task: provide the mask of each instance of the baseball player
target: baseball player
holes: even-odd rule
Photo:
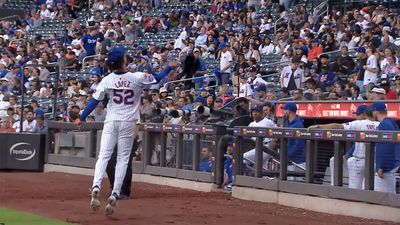
[[[252,114],[254,121],[249,124],[249,127],[254,127],[271,128],[275,128],[277,127],[275,123],[271,120],[265,117],[264,118],[263,107],[262,105],[253,105],[251,109]],[[243,154],[243,158],[248,160],[253,163],[256,161],[256,154],[255,149],[253,149]],[[268,167],[268,162],[270,157],[267,153],[263,152],[263,167],[266,168]],[[270,139],[266,137],[263,141],[264,146],[268,146],[267,145],[270,141]],[[245,163],[249,163],[246,160]],[[255,140],[255,138],[252,139]]]
[[[400,145],[392,143],[391,144],[383,143],[376,143],[376,152],[375,167],[376,173],[374,181],[375,183],[374,190],[384,192],[396,193],[396,172],[400,165]],[[399,127],[397,123],[392,119],[387,116],[387,109],[385,103],[381,102],[377,102],[373,104],[373,115],[376,120],[379,121],[378,130],[381,131],[399,131]]]
[[[110,98],[107,106],[108,112],[104,124],[99,155],[95,167],[95,173],[93,181],[92,192],[91,206],[93,210],[98,210],[100,206],[99,198],[103,176],[116,144],[118,144],[117,159],[115,170],[115,179],[113,189],[108,199],[108,203],[106,207],[106,214],[110,216],[114,212],[124,178],[125,177],[130,154],[135,136],[135,126],[140,117],[139,108],[141,95],[144,85],[154,84],[164,78],[172,68],[174,66],[169,66],[155,77],[153,75],[140,72],[134,73],[128,72],[126,67],[127,61],[125,54],[125,49],[122,47],[113,47],[107,55],[107,63],[112,72],[99,83],[94,94],[77,123],[81,127],[86,118],[96,107],[98,103],[104,99],[107,93]]]
[[[348,123],[340,124],[332,123],[334,124],[314,125],[309,127],[308,129],[320,128],[321,129],[337,129],[354,130],[373,131],[377,129],[379,123],[375,121],[372,115],[372,108],[365,105],[360,105],[354,113],[358,116],[358,120],[353,121]],[[353,154],[347,161],[349,176],[349,188],[359,189],[363,188],[364,179],[365,161],[365,143],[361,142],[356,142]],[[331,169],[331,174],[333,175],[332,167]]]
[[[292,161],[291,165],[288,165],[287,170],[295,172],[304,172],[306,165],[306,157],[305,140],[299,139],[288,138],[287,148],[288,160]],[[297,107],[295,103],[287,103],[283,106],[281,106],[281,109],[284,110],[284,117],[285,121],[284,126],[286,128],[304,128],[304,123],[302,119],[297,115]],[[304,179],[300,177],[296,177],[288,176],[287,180],[301,181]]]

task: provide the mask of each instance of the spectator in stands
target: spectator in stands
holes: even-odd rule
[[[1,118],[0,122],[2,122],[2,126],[0,128],[0,133],[14,133],[15,131],[15,129],[11,127],[12,123],[12,118],[11,118],[7,116],[8,117],[5,117]]]
[[[49,19],[51,15],[51,13],[47,8],[46,4],[42,4],[40,7],[40,10],[37,12],[40,13],[40,18],[44,20]]]
[[[36,115],[42,115],[44,114],[44,110],[43,109],[39,107],[38,101],[36,99],[32,99],[30,102],[30,106],[31,106],[33,111],[36,117]]]
[[[233,66],[233,57],[231,53],[228,49],[228,46],[225,44],[223,43],[219,45],[219,49],[221,50],[218,58],[220,59],[220,66],[221,80],[221,84],[228,84],[230,79],[232,66]]]
[[[42,134],[46,134],[47,132],[47,120],[46,122],[44,114],[39,114],[41,115],[36,115],[36,119],[38,132]]]
[[[395,86],[394,91],[398,94],[396,95],[400,96],[400,75],[397,75],[395,78]]]
[[[368,56],[366,54],[366,50],[364,47],[360,47],[358,48],[357,49],[357,54],[356,56],[358,60],[358,66],[359,70],[356,77],[356,84],[360,89],[362,91],[364,90],[364,86],[368,84],[367,82],[369,81],[365,80],[365,70],[367,63]]]
[[[293,100],[296,101],[304,101],[305,99],[303,96],[303,90],[301,89],[296,89],[295,91],[294,89],[293,96]]]
[[[258,69],[257,66],[252,66],[249,70],[248,74],[248,78],[247,81],[253,91],[256,91],[256,88],[262,85],[266,85],[266,81],[265,80],[261,78],[261,74],[258,73]]]
[[[299,61],[298,57],[297,59],[293,59],[290,65],[283,68],[280,78],[280,83],[281,87],[285,87],[290,91],[292,91],[296,89],[301,88],[302,82],[304,78],[304,72],[298,67]]]
[[[360,88],[357,86],[355,85],[351,87],[351,96],[346,99],[349,100],[356,101],[359,100],[363,100],[363,98],[360,93]]]
[[[397,100],[398,98],[397,93],[395,91],[391,90],[391,84],[389,79],[382,79],[380,85],[381,89],[384,89],[386,93],[385,95],[385,99],[390,100]]]
[[[96,48],[97,39],[96,35],[97,33],[97,29],[94,27],[90,27],[92,28],[89,28],[88,34],[84,35],[81,40],[80,46],[83,52],[84,56],[91,56],[96,54],[95,50]]]
[[[312,60],[319,57],[319,55],[323,53],[323,51],[319,44],[319,40],[317,39],[313,39],[311,43],[311,48],[308,53],[308,59],[311,60]]]
[[[367,49],[366,51],[368,56],[366,65],[362,67],[365,69],[364,78],[364,85],[371,83],[372,83],[376,84],[377,80],[378,66],[377,57],[376,59],[375,53],[376,51],[374,46],[370,45]]]
[[[264,105],[267,101],[267,87],[263,84],[261,84],[255,88],[255,90],[257,94],[257,96],[255,97],[249,96],[245,98],[250,101],[251,104],[260,105]]]
[[[348,49],[348,47],[346,46],[342,46],[340,50],[341,54],[336,58],[335,63],[333,67],[335,72],[347,75],[350,75],[354,68],[355,64],[351,56],[349,56]]]
[[[213,166],[212,156],[212,152],[210,151],[209,147],[203,147],[200,153],[201,155],[201,160],[199,164],[199,171],[206,172],[212,172]]]
[[[397,57],[393,56],[392,52],[390,49],[386,49],[385,51],[385,55],[386,57],[382,60],[380,64],[381,66],[382,76],[393,77],[394,77],[394,75],[399,73],[399,67],[398,69],[399,64],[395,61],[398,61]]]
[[[195,48],[193,52],[194,57],[195,59],[195,63],[198,63],[198,68],[196,72],[194,73],[194,77],[202,77],[207,74],[207,70],[206,63],[202,57],[200,56],[202,55],[200,50],[197,48]],[[204,79],[195,79],[194,82],[196,91],[203,87],[204,81]]]

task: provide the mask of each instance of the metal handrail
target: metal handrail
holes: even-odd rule
[[[274,36],[276,34],[277,30],[276,28],[277,26],[278,21],[286,19],[284,18],[286,17],[282,17],[280,18],[275,21],[274,28]]]
[[[340,50],[331,51],[322,53],[318,55],[318,59],[321,55],[326,55],[331,54],[338,53],[342,50],[338,49]],[[357,48],[349,48],[348,51],[349,54],[350,52],[351,51],[352,51],[356,49]]]
[[[88,59],[93,58],[99,57],[102,55],[98,54],[97,55],[93,55],[84,57],[82,61],[82,69],[86,68],[90,68],[91,67],[86,67],[85,63]]]
[[[22,41],[26,40],[21,38],[19,39],[15,39],[10,41],[10,45],[11,45],[15,42]]]
[[[5,20],[9,19],[14,18],[20,19],[20,16],[18,15],[12,15],[8,16],[0,18],[0,20]]]
[[[285,64],[287,63],[288,64],[291,62],[288,60],[284,60],[286,61],[279,61],[267,64],[267,66],[271,66]]]
[[[215,77],[216,79],[217,87],[218,85],[218,79],[216,75],[212,74],[210,75],[205,75],[201,77],[186,78],[184,79],[176,80],[167,82],[162,86],[165,88],[167,88],[167,85],[173,83],[178,83],[186,81],[194,80],[199,79],[203,79],[207,77]]]
[[[262,75],[261,78],[266,78],[276,76],[280,76],[280,73],[274,73],[272,74]]]
[[[324,6],[328,5],[326,1],[322,1],[319,5],[314,8],[313,15],[314,17],[317,13],[319,9],[320,11]],[[321,12],[321,14],[319,16],[323,14]]]

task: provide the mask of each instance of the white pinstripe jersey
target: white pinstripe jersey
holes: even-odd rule
[[[106,117],[105,122],[112,121],[135,121],[139,119],[140,115],[139,108],[143,86],[144,85],[156,83],[155,79],[152,75],[140,72],[131,73],[130,71],[126,73],[120,74],[112,73],[105,77],[101,81],[96,88],[93,98],[100,101],[103,100],[106,94],[109,94],[109,101],[107,107],[107,113]]]
[[[378,129],[379,123],[378,121],[374,121],[367,119],[363,119],[365,120],[357,120],[346,123],[343,124],[345,130],[351,130],[370,131],[374,131]],[[357,158],[365,158],[365,143],[363,142],[356,142],[355,145],[355,149],[353,153],[353,156]]]

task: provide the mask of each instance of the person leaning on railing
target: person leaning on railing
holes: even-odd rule
[[[296,139],[288,138],[287,151],[288,159],[294,163],[288,166],[288,171],[293,171],[300,172],[304,171],[306,165],[305,140],[301,139]],[[304,123],[302,119],[297,115],[297,107],[295,103],[287,103],[280,108],[284,111],[284,117],[285,121],[284,128],[304,128]],[[288,180],[297,180],[297,179],[289,177],[288,176]]]
[[[374,190],[377,191],[396,193],[396,173],[400,165],[400,144],[396,143],[376,143],[376,153],[375,168],[376,174],[374,184],[375,182]],[[400,131],[399,127],[393,119],[388,117],[387,112],[386,106],[384,102],[377,102],[373,104],[373,115],[376,120],[380,122],[378,128],[379,131]]]

